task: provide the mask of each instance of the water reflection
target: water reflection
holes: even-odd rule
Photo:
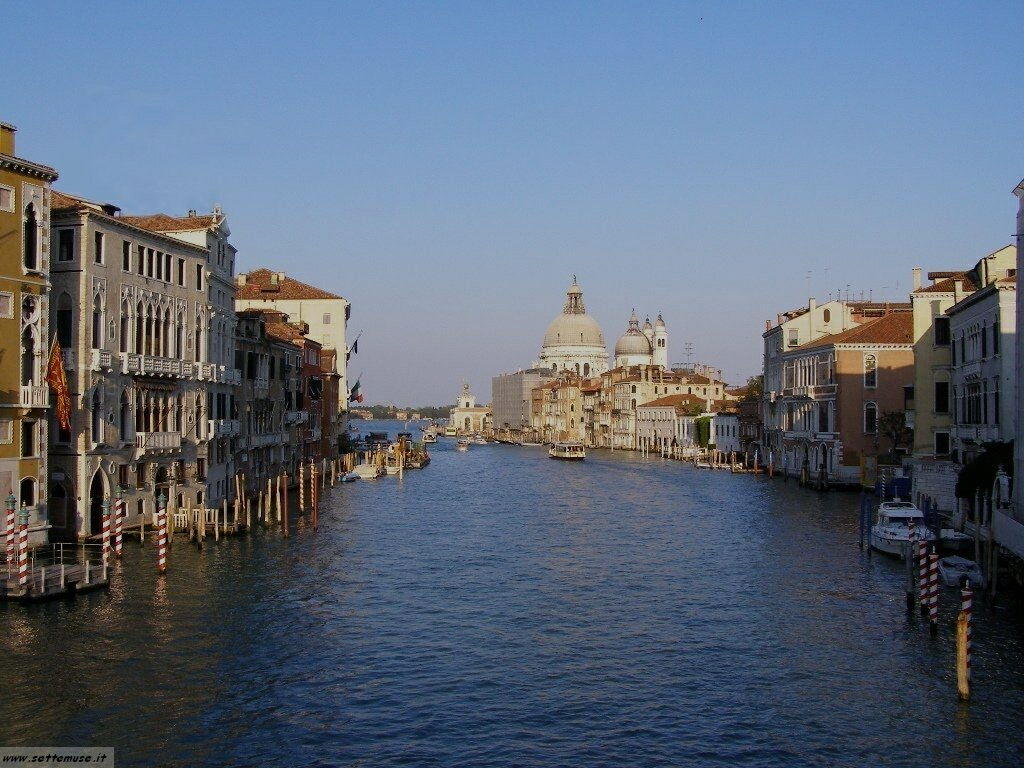
[[[904,614],[901,565],[857,550],[856,498],[812,493],[761,478],[695,471],[675,463],[596,451],[583,465],[550,461],[540,449],[475,445],[464,455],[441,442],[427,470],[339,487],[326,497],[319,532],[298,524],[287,541],[274,528],[198,548],[177,536],[165,579],[156,577],[155,547],[129,540],[111,590],[64,602],[2,609],[0,742],[8,744],[114,744],[124,764],[154,766],[292,764],[351,765],[1020,765],[1022,758],[1019,728],[1024,686],[1019,618],[983,610],[976,612],[973,702],[959,706],[953,680],[953,592],[943,595],[941,636],[931,641],[921,619]]]

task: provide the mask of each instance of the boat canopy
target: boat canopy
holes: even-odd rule
[[[895,501],[897,502],[883,502],[878,509],[880,513],[891,519],[897,519],[901,518],[906,519],[924,519],[924,514],[912,504],[908,502]]]

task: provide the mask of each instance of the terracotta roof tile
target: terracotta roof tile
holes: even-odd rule
[[[125,222],[141,228],[155,232],[190,231],[206,229],[217,224],[219,217],[215,214],[178,217],[171,216],[163,213],[143,216],[133,216],[123,215],[118,217]]]
[[[85,203],[80,199],[60,192],[52,188],[51,193],[51,211],[55,212],[59,210],[78,210],[87,207]]]
[[[961,280],[963,291],[975,291],[977,288],[973,280],[967,272],[930,272],[928,277],[936,281],[932,285],[926,286],[916,290],[915,293],[927,293],[940,292],[953,293],[955,280]]]
[[[241,299],[291,300],[312,299],[340,299],[340,296],[291,278],[286,275],[275,283],[272,276],[283,274],[264,268],[251,271],[245,275],[246,284],[237,286],[237,297]]]
[[[658,398],[652,401],[643,404],[637,407],[659,407],[664,406],[705,405],[705,399],[691,394],[673,394]]]
[[[797,351],[839,344],[901,344],[910,345],[913,341],[913,312],[901,310],[887,314],[845,331],[818,339],[796,348]]]

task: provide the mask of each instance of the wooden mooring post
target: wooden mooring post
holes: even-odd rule
[[[288,485],[288,476],[286,472],[280,478],[279,486],[281,493],[281,512],[283,537],[289,537],[289,526],[288,503],[287,491]]]
[[[969,579],[965,579],[961,594],[961,609],[957,618],[957,626],[956,663],[958,696],[961,701],[968,701],[970,697],[971,667],[971,630],[973,593]]]

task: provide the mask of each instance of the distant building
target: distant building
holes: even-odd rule
[[[337,350],[336,364],[339,377],[339,395],[337,399],[337,410],[346,412],[348,404],[347,355],[349,351],[346,341],[346,328],[351,312],[351,305],[347,300],[338,295],[289,277],[284,272],[262,268],[236,276],[237,290],[236,307],[240,310],[250,308],[271,308],[286,313],[292,323],[305,323],[308,328],[308,338],[326,349]]]
[[[465,383],[453,409],[451,413],[449,423],[461,434],[470,434],[483,433],[491,427],[491,408],[484,406],[476,406],[475,397],[471,394],[468,383]]]
[[[546,331],[539,360],[534,367],[546,367],[554,371],[569,371],[579,376],[588,377],[602,373],[608,369],[608,357],[603,335],[597,321],[586,312],[581,289],[574,279],[566,294],[566,301],[562,313],[554,319]]]
[[[499,432],[505,430],[513,434],[519,434],[530,427],[530,392],[542,383],[555,377],[555,373],[549,368],[531,368],[511,373],[501,374],[492,378],[492,391],[491,406],[493,410],[493,421],[495,429]]]
[[[1009,443],[1014,439],[1017,403],[1016,392],[1016,357],[1015,332],[1016,328],[1017,276],[1013,275],[997,279],[985,287],[965,297],[948,309],[951,366],[948,393],[943,393],[952,411],[952,457],[961,464],[966,464],[976,457],[986,443],[997,442]]]
[[[780,443],[772,449],[775,469],[810,482],[853,484],[861,480],[862,459],[873,459],[889,448],[881,426],[883,417],[890,412],[904,414],[908,407],[907,396],[913,380],[914,357],[912,345],[913,317],[908,308],[901,308],[844,331],[819,338],[783,352],[779,358],[781,369],[780,387],[771,403],[771,412],[780,428]]]
[[[663,318],[659,313],[654,326],[647,317],[642,330],[637,316],[634,310],[628,323],[626,332],[617,340],[615,348],[615,367],[627,367],[635,365],[653,365],[663,368],[668,368],[668,334]]]
[[[663,396],[638,406],[636,412],[637,448],[655,453],[663,453],[679,458],[691,456],[696,448],[695,435],[693,428],[694,417],[703,412],[707,402],[704,398],[690,394],[674,394]]]

